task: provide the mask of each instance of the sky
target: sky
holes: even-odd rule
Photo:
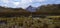
[[[52,4],[60,4],[60,0],[0,0],[0,6],[8,7],[17,8],[21,8],[19,7],[24,8],[26,8],[31,5],[31,6],[36,7],[43,5]]]

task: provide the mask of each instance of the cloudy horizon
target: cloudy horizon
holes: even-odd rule
[[[60,4],[60,0],[0,0],[0,6],[3,6],[15,8],[20,8],[18,7],[24,8],[28,7],[30,5],[34,7],[36,7],[47,4]]]

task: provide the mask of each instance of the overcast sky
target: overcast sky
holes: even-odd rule
[[[31,5],[35,7],[37,7],[41,5],[50,4],[60,4],[60,0],[0,0],[0,6],[5,6],[15,8],[21,7],[24,8],[29,7],[27,6]]]

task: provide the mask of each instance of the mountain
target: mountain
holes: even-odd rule
[[[32,7],[31,5],[25,9],[28,11],[31,12],[36,12],[37,8],[36,7]]]
[[[37,10],[34,14],[40,14],[51,15],[60,15],[60,4],[47,4],[49,5],[45,5],[39,6]]]

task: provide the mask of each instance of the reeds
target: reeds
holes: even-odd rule
[[[57,17],[57,16],[54,17],[54,16],[48,16],[46,18],[43,19],[43,18],[41,18],[39,17],[39,19],[35,18],[33,19],[30,15],[29,17],[24,17],[23,15],[22,17],[10,17],[10,18],[6,18],[4,17],[4,18],[0,17],[0,21],[3,21],[4,23],[2,23],[0,24],[0,28],[60,28],[59,26],[60,26],[60,20],[59,19],[60,19],[60,16]],[[55,19],[57,19],[56,21]],[[51,18],[51,19],[50,19]],[[6,23],[5,23],[6,22]]]

